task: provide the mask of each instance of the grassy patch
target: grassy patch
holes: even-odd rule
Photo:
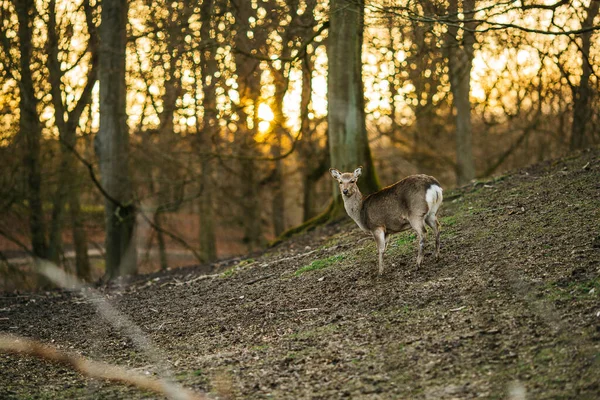
[[[442,226],[442,228],[454,226],[458,221],[458,219],[456,215],[451,215],[453,216],[448,216],[440,218],[440,222]]]
[[[600,279],[596,278],[578,282],[558,283],[556,282],[551,284],[546,287],[546,296],[551,300],[581,300],[598,299],[600,296]]]
[[[404,234],[400,237],[399,237],[395,240],[394,244],[399,247],[407,245],[411,245],[414,241],[416,237],[415,233],[407,233],[409,234]]]
[[[414,249],[414,243],[416,239],[416,234],[410,231],[408,232],[404,232],[397,235],[395,239],[391,242],[389,247],[395,252],[393,253],[406,254],[410,252]]]
[[[316,260],[312,262],[308,265],[306,265],[295,271],[294,275],[297,276],[309,271],[318,270],[326,268],[338,263],[347,257],[344,255],[336,255],[320,260]]]

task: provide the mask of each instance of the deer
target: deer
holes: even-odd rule
[[[425,243],[426,225],[432,229],[436,239],[434,255],[435,259],[439,258],[441,225],[436,216],[443,199],[443,190],[438,180],[431,176],[421,174],[411,175],[393,184],[367,196],[363,196],[357,185],[358,180],[362,172],[362,167],[358,167],[354,172],[347,172],[343,173],[334,168],[330,168],[331,176],[338,181],[346,212],[356,223],[361,230],[372,235],[376,242],[378,253],[379,275],[383,274],[384,269],[383,256],[388,244],[391,235],[412,228],[416,233],[419,240],[417,262],[417,268],[420,268],[423,261],[423,248]]]

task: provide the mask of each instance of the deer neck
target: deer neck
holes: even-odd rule
[[[363,198],[362,194],[358,189],[351,197],[347,197],[342,195],[345,209],[347,213],[356,223],[363,231],[368,232],[366,225],[362,219],[361,214],[362,214]]]

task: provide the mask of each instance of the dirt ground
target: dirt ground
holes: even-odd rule
[[[99,289],[111,303],[139,326],[158,350],[142,351],[123,328],[114,327],[104,321],[91,300],[81,294],[57,290],[44,293],[3,293],[0,302],[0,332],[31,337],[83,356],[157,374],[159,358],[177,381],[189,388],[223,398],[327,399],[332,398],[399,399],[599,399],[600,393],[600,149],[594,149],[447,192],[441,212],[442,252],[438,262],[431,257],[433,242],[429,241],[423,267],[416,268],[416,242],[409,232],[397,235],[387,248],[385,275],[378,277],[375,244],[348,219],[322,227],[232,265],[223,262],[219,275],[202,276],[197,268],[176,269],[163,274],[141,276],[128,283]],[[83,378],[66,368],[35,359],[0,355],[0,399],[104,398],[157,398],[154,394],[128,387]]]

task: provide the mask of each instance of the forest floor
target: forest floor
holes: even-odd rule
[[[423,267],[416,268],[416,242],[410,231],[396,236],[387,248],[385,273],[378,277],[375,243],[348,220],[318,228],[222,270],[219,274],[204,276],[195,267],[136,277],[128,283],[99,289],[111,304],[137,324],[159,351],[149,353],[137,348],[124,331],[102,320],[91,299],[78,292],[56,290],[43,293],[3,293],[0,299],[0,332],[29,337],[93,359],[121,365],[152,375],[158,370],[155,360],[158,356],[181,385],[220,398],[297,399],[301,398],[430,399],[508,398],[519,399],[600,399],[600,149],[596,148],[446,192],[439,218],[443,226],[441,258],[436,261],[431,256],[433,241],[429,239]],[[30,358],[0,355],[0,399],[111,398],[153,398],[158,396],[129,387],[87,379],[65,367]]]

